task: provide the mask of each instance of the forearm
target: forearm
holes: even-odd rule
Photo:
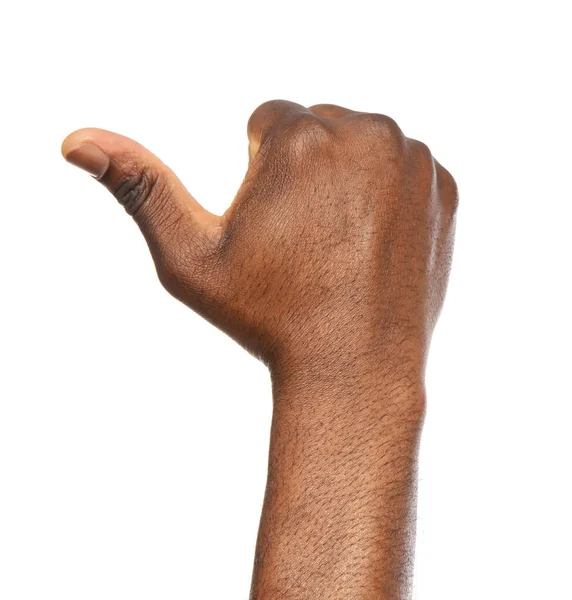
[[[255,600],[270,600],[275,598],[310,599],[380,599],[403,600],[410,597],[415,531],[416,471],[418,448],[423,419],[424,398],[421,388],[407,384],[368,381],[365,387],[348,377],[315,386],[294,382],[285,385],[274,381],[274,406],[267,487],[257,547],[251,598]]]

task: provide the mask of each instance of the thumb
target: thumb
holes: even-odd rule
[[[197,253],[208,246],[207,239],[216,237],[220,230],[220,217],[208,212],[194,199],[174,173],[151,152],[133,140],[115,133],[95,128],[88,128],[73,132],[62,142],[62,154],[68,162],[88,172],[108,189],[138,224],[147,241],[158,269],[169,265],[173,259],[189,252],[193,253],[192,259],[199,258]]]

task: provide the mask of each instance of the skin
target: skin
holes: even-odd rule
[[[160,159],[129,138],[98,129],[77,130],[63,141],[62,152],[68,161],[87,170],[106,186],[137,222],[148,243],[161,282],[171,294],[216,325],[269,367],[273,388],[273,413],[267,487],[258,539],[250,600],[291,599],[406,599],[411,597],[415,516],[417,456],[425,409],[424,372],[430,339],[443,302],[452,256],[457,190],[453,177],[434,159],[426,145],[405,137],[395,122],[386,116],[352,111],[332,105],[305,107],[284,100],[260,105],[248,122],[250,168],[230,208],[221,217],[205,211]]]

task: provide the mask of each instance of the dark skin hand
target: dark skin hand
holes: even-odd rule
[[[229,209],[221,217],[204,210],[160,159],[129,138],[98,129],[77,130],[65,139],[61,150],[68,161],[87,170],[104,184],[134,218],[148,242],[161,282],[170,293],[223,330],[268,366],[272,378],[274,403],[267,487],[257,546],[250,599],[410,599],[414,544],[417,453],[425,409],[424,370],[430,339],[443,302],[452,256],[457,190],[452,176],[434,160],[426,145],[405,137],[394,121],[382,115],[356,112],[327,104],[308,108],[282,100],[260,105],[248,122],[250,164],[246,177]]]

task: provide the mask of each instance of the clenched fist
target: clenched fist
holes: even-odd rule
[[[327,104],[306,108],[287,101],[272,101],[259,106],[248,122],[250,164],[244,181],[228,211],[219,217],[203,209],[173,173],[158,158],[130,139],[103,130],[85,129],[73,133],[63,142],[63,154],[70,162],[88,170],[108,188],[139,225],[149,245],[161,281],[170,293],[219,327],[274,369],[319,369],[322,376],[368,354],[374,361],[385,355],[407,357],[409,369],[421,371],[432,329],[442,304],[450,264],[457,193],[453,177],[435,161],[426,145],[405,137],[395,122],[386,116],[356,112]]]
[[[65,158],[98,178],[136,220],[148,243],[161,281],[170,293],[222,329],[269,366],[272,375],[274,406],[267,489],[257,546],[251,600],[404,599],[410,597],[413,554],[417,450],[425,406],[423,372],[431,334],[442,305],[451,261],[457,196],[455,181],[421,142],[406,138],[393,120],[382,115],[357,112],[326,104],[307,108],[284,100],[261,105],[248,120],[250,162],[246,177],[229,209],[220,217],[205,211],[160,159],[130,139],[105,131],[85,128],[70,135],[62,145]]]

